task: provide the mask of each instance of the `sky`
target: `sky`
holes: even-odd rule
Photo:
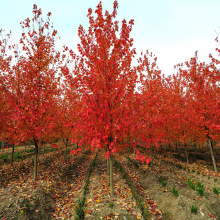
[[[220,5],[220,0],[127,0],[118,0],[119,5],[118,12],[116,19],[120,22],[124,19],[129,20],[134,18],[134,24],[131,35],[134,40],[134,45],[138,53],[148,50],[154,53],[158,59],[158,66],[166,76],[174,73],[174,65],[187,61],[194,56],[196,50],[198,50],[199,61],[209,62],[209,53],[215,54],[215,48],[220,46],[219,44],[215,42],[215,38],[220,34],[220,15],[219,11]],[[67,45],[76,52],[76,47],[79,42],[78,34],[78,28],[80,24],[87,30],[89,24],[87,14],[89,8],[95,9],[100,0],[8,0],[0,0],[0,28],[5,29],[7,32],[12,31],[12,37],[15,41],[20,39],[22,31],[20,22],[28,17],[32,18],[33,3],[41,8],[44,16],[49,12],[53,13],[51,19],[61,39],[59,44]],[[102,0],[103,9],[112,12],[114,0]]]

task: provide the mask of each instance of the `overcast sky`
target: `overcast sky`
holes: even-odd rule
[[[195,51],[198,50],[200,61],[209,61],[208,57],[210,53],[214,53],[216,47],[220,47],[215,41],[218,32],[220,34],[220,0],[127,0],[118,0],[119,5],[117,19],[118,21],[134,19],[135,21],[132,32],[132,36],[134,39],[134,46],[139,51],[151,50],[158,58],[158,64],[163,73],[167,75],[173,73],[173,67],[175,64],[189,60],[193,56]],[[77,34],[80,23],[87,29],[89,23],[87,16],[88,8],[96,9],[97,4],[101,1],[97,0],[31,0],[0,0],[0,28],[4,29],[7,31],[12,30],[12,38],[19,39],[21,35],[21,31],[20,22],[28,17],[32,17],[33,4],[37,4],[38,8],[41,8],[44,16],[48,12],[52,12],[52,17],[51,19],[61,38],[61,42],[66,45],[75,50],[76,46],[79,41]],[[103,9],[112,12],[113,4],[113,0],[103,0]]]

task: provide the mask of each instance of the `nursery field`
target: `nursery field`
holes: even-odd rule
[[[60,35],[53,23],[51,11],[44,14],[42,9],[34,3],[31,17],[19,22],[23,33],[13,39],[13,31],[7,32],[0,27],[0,220],[45,220],[50,219],[93,220],[108,219],[131,220],[137,219],[146,220],[220,220],[220,67],[220,53],[218,33],[216,39],[216,54],[209,53],[209,60],[205,62],[199,58],[197,50],[194,56],[175,64],[173,71],[165,74],[159,67],[157,56],[147,48],[136,49],[132,35],[134,20],[117,20],[118,2],[114,0],[112,11],[104,10],[101,0],[95,9],[89,8],[87,16],[89,24],[88,29],[80,25],[78,29],[78,43],[74,50],[67,46],[70,42],[59,43]]]
[[[7,161],[1,165],[0,170],[0,219],[12,219],[113,219],[130,220],[137,219],[178,219],[182,220],[189,219],[220,219],[220,172],[215,173],[209,165],[208,157],[204,160],[200,160],[192,153],[190,159],[196,161],[187,165],[183,158],[176,159],[176,155],[167,151],[153,151],[153,159],[148,166],[136,160],[134,153],[129,150],[124,151],[114,156],[113,171],[114,197],[110,196],[109,176],[107,173],[107,166],[104,150],[83,150],[76,155],[70,153],[65,158],[65,153],[63,148],[54,150],[48,145],[47,150],[44,154],[40,150],[38,164],[38,178],[34,183],[33,178],[33,160],[32,155],[26,157],[22,159],[17,158],[12,165]],[[139,151],[144,155],[148,156],[150,152],[139,147]],[[28,153],[23,150],[19,149],[21,155]],[[8,149],[0,154],[10,154]],[[220,164],[217,163],[218,168]]]

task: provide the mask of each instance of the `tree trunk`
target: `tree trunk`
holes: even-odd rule
[[[113,179],[113,156],[110,156],[110,196],[113,197],[114,195]]]
[[[153,150],[151,145],[150,149],[151,153],[151,170],[154,171],[154,167],[153,158]]]
[[[136,160],[136,149],[134,149],[134,157]]]
[[[43,155],[45,155],[45,142],[43,145]]]
[[[176,151],[178,154],[178,143],[176,141]]]
[[[185,149],[185,153],[187,162],[187,165],[189,165],[189,160],[188,153],[186,145],[184,145]]]
[[[26,143],[25,145],[25,153],[26,151]]]
[[[37,178],[37,169],[38,155],[38,145],[36,140],[35,139],[34,137],[35,146],[34,151],[35,149],[34,162],[34,166],[33,181],[35,182]]]
[[[107,175],[110,175],[110,165],[109,156],[107,159]]]
[[[2,143],[2,148],[1,146],[2,149],[2,153],[3,151],[5,146],[5,142],[3,140]]]
[[[169,142],[168,147],[170,154],[170,158],[173,158],[173,153],[171,149],[171,144]]]
[[[209,143],[211,155],[213,163],[213,165],[215,173],[217,173],[217,168],[214,155],[213,148],[213,143],[209,138]]]
[[[14,143],[12,146],[11,159],[10,165],[13,166],[14,158]]]
[[[67,147],[67,143],[64,145],[66,145],[65,154],[65,160],[67,160],[67,149],[68,151]]]

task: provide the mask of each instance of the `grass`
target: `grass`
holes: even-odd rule
[[[219,195],[220,193],[220,189],[216,188],[214,184],[213,190],[214,194]]]
[[[161,183],[167,180],[167,177],[163,176],[159,176],[158,178],[158,182]]]
[[[204,187],[202,183],[198,181],[196,185],[194,183],[190,177],[186,182],[191,189],[196,190],[198,191],[196,192],[198,192],[200,196],[204,196]]]
[[[179,195],[178,190],[174,187],[173,186],[172,192],[174,196],[178,197]]]
[[[192,205],[191,210],[192,213],[197,214],[198,208],[197,206]]]
[[[191,189],[195,190],[196,187],[195,186],[193,183],[193,181],[191,179],[191,178],[186,181],[186,182],[189,186]]]
[[[197,189],[196,189],[201,197],[202,196],[204,195],[204,186],[200,183],[202,182],[198,182],[196,186]]]
[[[112,201],[110,204],[109,202],[109,207],[113,208],[114,204]]]
[[[166,182],[167,181],[162,181],[162,186],[166,187],[165,186],[167,185]]]

